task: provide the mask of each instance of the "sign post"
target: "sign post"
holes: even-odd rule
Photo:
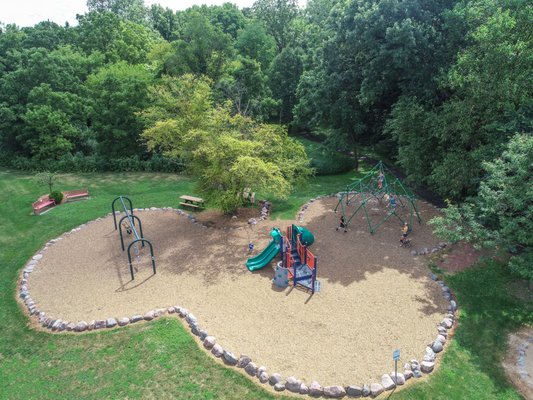
[[[396,384],[397,378],[397,363],[399,359],[400,361],[400,349],[395,349],[393,353],[393,358],[395,365],[395,372],[394,381]]]

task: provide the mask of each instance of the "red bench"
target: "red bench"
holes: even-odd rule
[[[68,191],[63,192],[65,198],[67,202],[72,201],[78,200],[89,197],[89,193],[88,189],[82,189],[78,190]]]
[[[36,202],[32,203],[33,211],[34,209],[34,214],[38,215],[44,211],[56,205],[55,200],[51,199],[50,199],[48,195],[44,195],[39,198]]]

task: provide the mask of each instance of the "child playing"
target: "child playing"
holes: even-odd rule
[[[248,253],[250,254],[252,253],[254,249],[254,245],[252,241],[250,241],[248,245]]]
[[[340,218],[339,227],[336,228],[337,232],[340,228],[344,229],[344,232],[347,232],[346,226],[346,222],[344,216],[341,216]]]

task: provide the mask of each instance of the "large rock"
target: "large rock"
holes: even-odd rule
[[[223,355],[224,351],[222,347],[217,343],[212,347],[211,352],[215,357],[220,357]]]
[[[314,381],[313,380],[309,387],[309,395],[314,396],[322,396],[323,394],[323,388],[318,382]]]
[[[405,378],[403,374],[399,372],[395,375],[395,373],[394,371],[390,373],[390,376],[395,384],[398,385],[404,385],[405,383]]]
[[[353,397],[359,397],[362,395],[363,389],[362,387],[354,385],[352,385],[346,387],[346,392],[348,396]]]
[[[258,367],[257,366],[254,362],[249,362],[244,369],[250,376],[256,376]]]
[[[209,350],[213,348],[213,347],[216,343],[216,341],[215,337],[211,336],[207,336],[204,340],[203,342],[203,346],[207,349]]]
[[[456,304],[455,300],[451,300],[450,303],[450,307],[452,312],[455,312],[457,309],[457,302]]]
[[[130,321],[131,323],[135,323],[140,321],[143,320],[143,316],[139,315],[135,315],[131,317]]]
[[[426,347],[425,354],[423,358],[423,361],[433,362],[436,358],[436,354],[435,353],[431,347]]]
[[[404,370],[404,376],[405,380],[407,380],[413,377],[414,376],[413,371],[409,369],[410,370]]]
[[[432,343],[431,347],[434,352],[437,353],[441,352],[443,349],[443,343],[440,341],[436,340]]]
[[[422,361],[420,367],[421,371],[425,373],[429,373],[433,371],[435,364],[434,362]]]
[[[86,330],[88,326],[87,322],[83,321],[81,321],[77,323],[74,328],[74,331],[79,332],[85,331]]]
[[[245,355],[241,355],[238,361],[237,366],[239,368],[244,368],[251,362],[251,358]]]
[[[372,383],[370,386],[370,394],[375,397],[384,392],[384,389],[382,385],[378,383]]]
[[[118,325],[120,326],[124,326],[130,323],[130,319],[126,317],[123,317],[118,320]]]
[[[293,376],[289,376],[286,381],[285,386],[287,390],[295,393],[299,393],[299,392],[301,385],[302,382],[294,377]]]
[[[363,397],[367,397],[370,396],[371,393],[370,386],[366,384],[363,385],[362,395]]]
[[[223,354],[224,362],[229,365],[236,365],[238,360],[234,354],[226,350],[224,350]]]
[[[272,373],[269,379],[270,384],[273,385],[282,381],[282,376],[278,373]]]
[[[309,389],[307,385],[303,383],[302,383],[300,387],[300,389],[299,393],[303,395],[308,395],[309,393]]]
[[[109,328],[115,327],[117,324],[117,322],[115,318],[108,318],[106,321],[106,327]]]
[[[143,318],[147,321],[150,321],[154,319],[155,315],[154,311],[150,311],[146,313],[145,314]]]
[[[346,394],[344,387],[338,385],[334,385],[332,386],[328,386],[324,387],[324,394],[326,397],[335,398],[341,398],[345,396]]]
[[[452,319],[446,318],[441,322],[441,326],[445,327],[446,329],[450,329],[452,327],[453,323]]]
[[[396,386],[390,375],[386,374],[383,374],[381,380],[381,384],[385,390],[391,390]]]
[[[106,321],[104,320],[98,320],[96,321],[95,322],[94,329],[101,329],[106,327]]]
[[[443,345],[445,344],[447,339],[446,338],[444,335],[440,334],[439,334],[436,339],[436,341],[438,341],[442,343]]]
[[[284,391],[286,389],[284,384],[281,382],[279,382],[274,385],[274,390],[278,392]]]
[[[265,383],[269,381],[269,375],[266,371],[262,371],[259,375],[258,378],[261,383]]]

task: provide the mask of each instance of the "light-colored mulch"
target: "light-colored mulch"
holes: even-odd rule
[[[270,227],[286,228],[291,221],[267,221],[250,228],[243,219],[239,229],[206,229],[171,211],[146,211],[139,213],[146,237],[154,243],[158,274],[153,275],[146,250],[141,250],[141,262],[135,261],[135,280],[131,281],[125,254],[121,251],[118,233],[114,230],[111,216],[93,223],[52,246],[33,273],[29,284],[31,293],[40,310],[54,317],[72,321],[127,317],[157,308],[180,305],[197,315],[201,327],[207,329],[223,347],[238,354],[247,354],[259,365],[267,365],[269,373],[278,372],[286,377],[292,375],[309,382],[314,379],[323,385],[368,383],[380,380],[381,375],[393,370],[392,351],[401,348],[403,362],[413,358],[421,359],[426,345],[436,338],[438,324],[446,313],[447,304],[438,285],[429,279],[424,257],[411,257],[409,249],[399,248],[401,223],[393,218],[382,226],[375,235],[370,235],[357,215],[347,233],[337,232],[338,217],[332,210],[336,201],[332,198],[314,202],[307,210],[303,224],[315,234],[316,240],[311,249],[318,258],[318,277],[322,285],[321,292],[313,296],[300,290],[281,290],[272,286],[273,271],[270,266],[252,274],[245,267],[248,240],[254,240],[258,253],[268,244]],[[437,242],[428,226],[415,224],[412,236],[415,247],[432,247]],[[426,220],[437,213],[431,206],[420,204],[422,217]],[[373,213],[380,213],[377,204]]]

